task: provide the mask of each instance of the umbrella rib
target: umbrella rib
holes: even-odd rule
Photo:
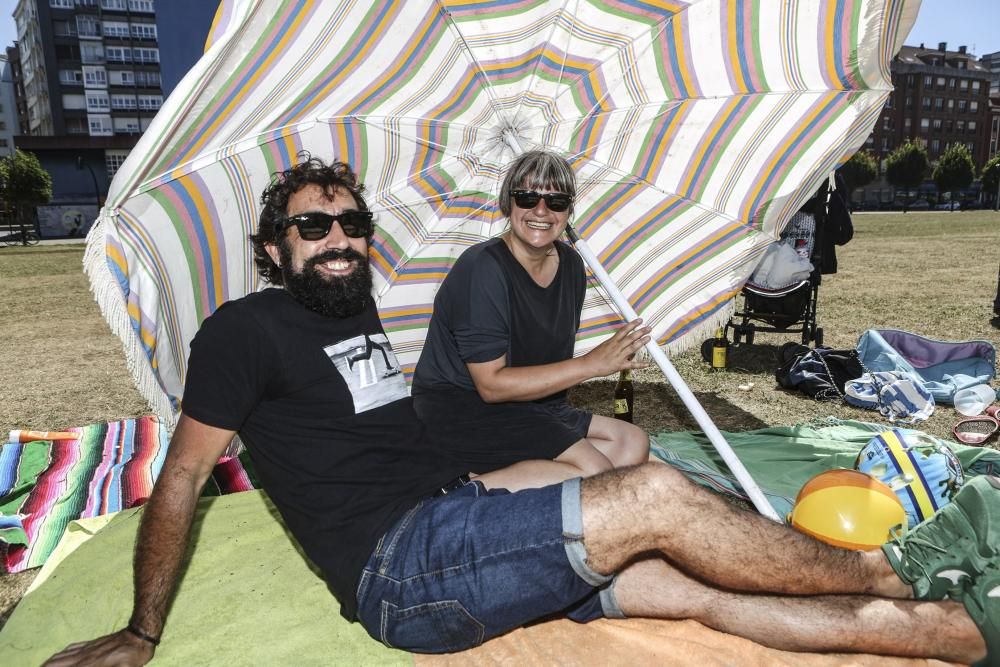
[[[435,0],[450,29],[453,31],[461,45],[461,50],[466,56],[468,62],[475,69],[477,76],[481,81],[482,87],[489,99],[490,104],[498,118],[502,118],[503,116],[499,102],[496,98],[489,79],[486,73],[480,64],[477,58],[475,58],[465,36],[459,28],[451,13],[444,4],[444,0]]]

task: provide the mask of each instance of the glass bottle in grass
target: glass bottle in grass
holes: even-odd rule
[[[725,327],[717,329],[717,333],[712,345],[712,350],[711,367],[713,371],[724,371],[727,363],[727,351],[729,343],[725,336]]]
[[[631,370],[624,370],[620,372],[619,379],[614,390],[614,418],[633,423],[634,394],[634,389]]]

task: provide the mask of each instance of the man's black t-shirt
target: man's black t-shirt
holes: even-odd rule
[[[210,426],[238,431],[249,451],[263,485],[308,556],[318,565],[342,605],[342,615],[353,620],[356,614],[356,588],[361,571],[377,541],[408,508],[463,472],[446,454],[427,443],[407,392],[404,377],[382,328],[374,302],[360,315],[343,319],[324,317],[305,308],[284,290],[270,289],[225,304],[204,322],[192,344],[183,403],[184,414]]]

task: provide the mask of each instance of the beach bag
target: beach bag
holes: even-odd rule
[[[778,382],[783,388],[798,390],[818,400],[836,400],[842,397],[846,382],[862,375],[863,369],[858,359],[856,350],[839,350],[826,347],[811,348],[790,341],[779,350],[779,367],[774,374]]]
[[[919,380],[933,397],[936,403],[953,404],[954,395],[959,390],[981,384],[987,384],[995,377],[995,347],[986,340],[951,342],[935,340],[904,331],[891,329],[869,329],[862,334],[857,345],[858,356],[865,369],[872,372],[887,371],[898,371],[907,373]]]
[[[861,377],[847,382],[844,389],[844,400],[851,405],[867,409],[878,410],[882,416],[894,423],[900,422],[910,424],[926,420],[934,413],[935,400],[919,379],[908,373],[899,371],[865,372]]]

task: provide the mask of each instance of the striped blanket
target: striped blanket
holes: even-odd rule
[[[165,458],[169,436],[165,425],[154,416],[66,429],[79,435],[75,440],[42,440],[24,443],[9,442],[0,446],[0,570],[15,572],[42,565],[55,547],[70,521],[107,514],[140,505],[148,498]],[[233,457],[220,460],[206,489],[205,495],[217,495],[253,489],[256,485],[250,462]]]

